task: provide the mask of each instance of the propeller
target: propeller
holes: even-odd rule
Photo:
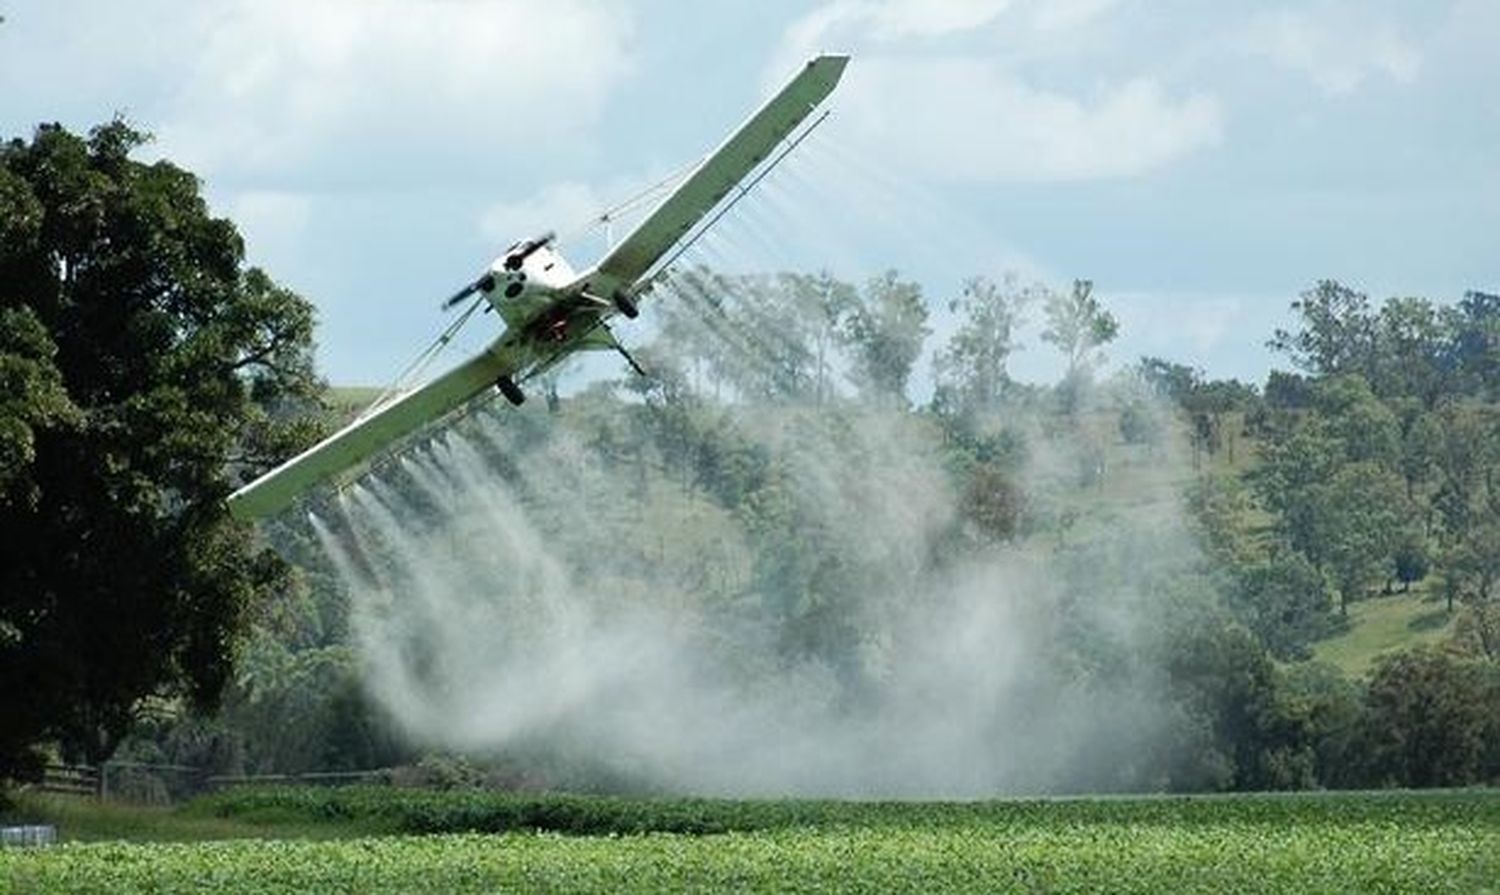
[[[508,250],[502,263],[504,270],[513,271],[519,270],[530,255],[553,242],[556,237],[555,231],[548,231],[534,239],[524,240],[514,245]],[[445,301],[441,306],[444,311],[452,308],[477,292],[488,292],[495,288],[496,280],[494,272],[487,272],[476,280],[466,285]]]

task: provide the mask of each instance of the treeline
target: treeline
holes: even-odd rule
[[[1295,327],[1275,333],[1269,344],[1288,356],[1297,372],[1273,371],[1260,394],[1237,383],[1206,382],[1187,368],[1152,358],[1140,370],[1156,391],[1173,399],[1190,421],[1193,440],[1209,453],[1223,451],[1234,435],[1250,438],[1256,460],[1229,473],[1201,477],[1192,503],[1222,583],[1226,604],[1272,656],[1283,663],[1306,660],[1315,642],[1346,629],[1350,603],[1395,594],[1436,603],[1433,615],[1452,626],[1443,643],[1383,657],[1365,681],[1343,683],[1319,672],[1301,685],[1320,769],[1311,780],[1325,786],[1448,785],[1493,782],[1500,773],[1500,676],[1500,610],[1493,591],[1500,565],[1500,500],[1495,490],[1500,469],[1500,297],[1473,291],[1449,307],[1418,298],[1393,298],[1375,307],[1364,294],[1327,280],[1293,303]]]
[[[935,355],[935,394],[924,406],[909,401],[912,372],[928,338],[927,303],[919,286],[890,273],[859,287],[824,274],[733,277],[692,269],[659,294],[660,336],[639,353],[652,375],[599,384],[526,413],[502,415],[509,451],[543,454],[558,440],[585,444],[607,476],[624,479],[643,517],[665,514],[664,490],[720,512],[743,551],[711,556],[689,547],[703,532],[655,531],[655,540],[680,540],[693,565],[672,572],[699,611],[751,606],[779,664],[815,660],[835,672],[846,712],[877,711],[900,646],[871,661],[872,644],[896,641],[875,595],[906,574],[901,598],[941,612],[935,582],[969,564],[1042,565],[1051,583],[1032,585],[1040,635],[1006,699],[1029,690],[1094,715],[1097,725],[1060,744],[1038,774],[996,779],[996,787],[1052,791],[1265,789],[1457,785],[1493,781],[1500,772],[1500,669],[1494,660],[1490,590],[1474,564],[1476,538],[1497,519],[1488,488],[1495,456],[1492,407],[1493,299],[1473,294],[1453,309],[1401,300],[1378,310],[1337,284],[1322,284],[1296,305],[1298,327],[1273,338],[1290,349],[1301,373],[1273,372],[1264,391],[1154,358],[1101,382],[1095,372],[1117,325],[1085,281],[1063,290],[976,278],[952,304],[959,326]],[[283,533],[309,577],[256,633],[217,727],[203,743],[228,743],[247,771],[367,766],[419,758],[363,695],[340,621],[349,596],[304,535]],[[860,511],[807,488],[797,469],[810,450],[833,449],[852,475],[876,475],[890,460],[857,437],[873,417],[893,450],[925,455],[951,491],[954,513],[916,538],[917,572],[871,560],[832,517]],[[1442,593],[1458,616],[1451,642],[1384,658],[1364,680],[1309,660],[1312,644],[1339,631],[1349,602],[1391,592]],[[619,789],[650,784],[542,741],[483,757],[497,781]],[[1006,367],[1028,314],[1065,360],[1066,376],[1051,387],[1014,382]],[[623,567],[653,561],[631,553],[632,525],[621,522],[614,564],[591,567],[591,579],[636,595],[650,589]],[[1047,726],[1047,708],[1007,706],[979,724]],[[1327,336],[1328,326],[1371,330],[1368,355],[1350,354],[1348,335]],[[542,506],[568,486],[531,483]],[[1432,321],[1428,342],[1412,339],[1412,318]],[[1338,347],[1337,364],[1307,353],[1319,343]],[[561,525],[550,532],[570,555],[581,555]],[[882,525],[877,515],[847,523],[866,535]],[[999,732],[996,752],[1032,745]],[[1182,487],[1190,492],[1185,518],[1172,511]],[[766,657],[746,654],[747,675]]]

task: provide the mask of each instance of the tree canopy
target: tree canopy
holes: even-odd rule
[[[278,586],[283,565],[227,517],[221,500],[237,482],[303,444],[315,431],[320,388],[311,363],[313,312],[308,303],[244,262],[244,244],[231,222],[210,214],[194,175],[164,160],[148,164],[130,157],[148,138],[118,119],[82,137],[53,124],[0,146],[0,471],[0,680],[7,682],[0,700],[0,776],[25,772],[39,744],[58,744],[66,756],[96,759],[108,755],[147,696],[213,701],[230,670],[232,642],[252,601]]]

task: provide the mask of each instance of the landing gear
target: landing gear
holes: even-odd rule
[[[525,394],[510,376],[501,376],[495,383],[500,392],[512,405],[519,406],[525,402]]]
[[[635,319],[639,314],[639,309],[635,299],[623,291],[616,291],[613,296],[613,301],[616,308],[628,319]]]

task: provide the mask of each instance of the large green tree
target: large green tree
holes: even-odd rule
[[[222,498],[240,481],[312,436],[319,388],[311,363],[312,308],[244,262],[243,243],[230,221],[210,215],[194,175],[164,160],[147,164],[130,157],[147,137],[118,120],[81,137],[53,124],[0,147],[0,479],[0,749],[0,776],[21,774],[34,765],[38,745],[57,744],[66,756],[96,761],[110,754],[144,698],[156,696],[211,702],[228,676],[235,637],[252,602],[280,585],[282,565],[226,516]]]

